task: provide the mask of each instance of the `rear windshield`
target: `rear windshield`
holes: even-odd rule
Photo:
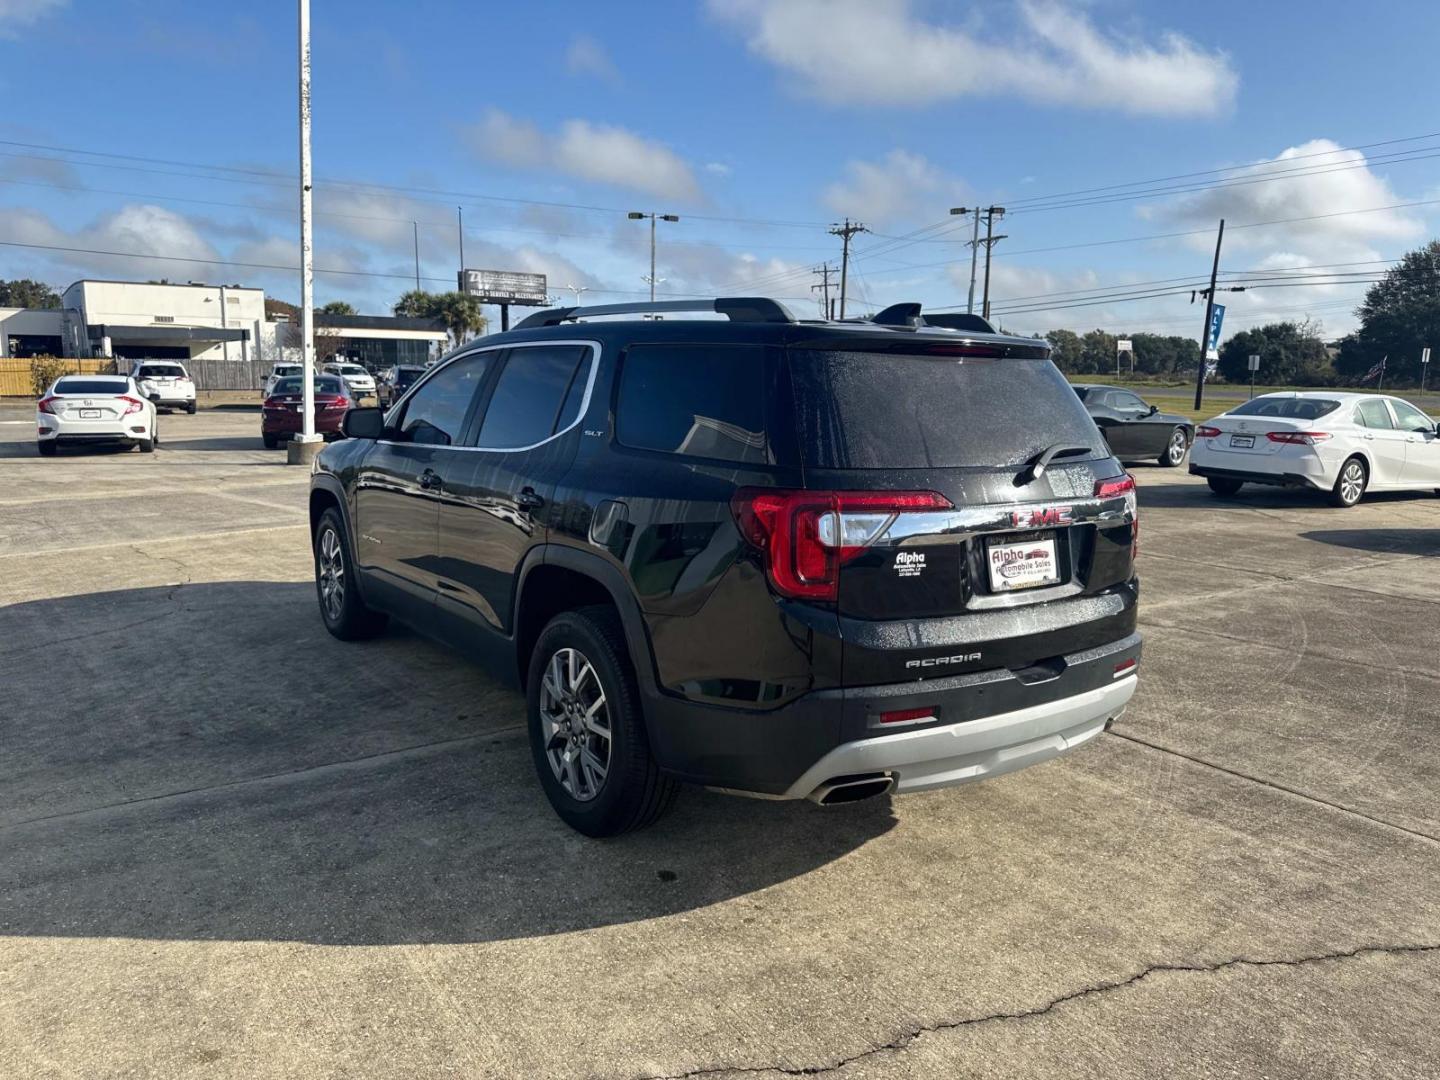
[[[1068,382],[1049,359],[1003,359],[808,350],[792,350],[791,364],[804,460],[814,468],[873,469],[1018,465],[1054,444],[1090,448],[1094,457],[1107,456],[1098,431]]]
[[[276,366],[273,373],[278,376],[290,376],[298,374],[302,371],[301,365],[290,365],[286,366]]]
[[[303,386],[303,377],[294,377],[278,380],[271,393],[276,396],[301,394]],[[344,394],[340,379],[334,376],[317,376],[314,381],[314,390],[319,393]]]
[[[126,393],[129,383],[123,379],[91,379],[68,377],[62,379],[56,384],[54,392],[61,395],[109,395]]]
[[[1259,397],[1229,410],[1229,415],[1242,415],[1265,416],[1311,420],[1327,415],[1339,407],[1339,401],[1328,399],[1302,398],[1271,398]]]
[[[152,365],[144,365],[138,372],[139,377],[180,377],[185,375],[185,369],[179,365],[169,364]]]

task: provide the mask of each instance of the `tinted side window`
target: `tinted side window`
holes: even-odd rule
[[[1396,399],[1391,399],[1390,404],[1396,416],[1399,428],[1406,431],[1433,430],[1435,426],[1434,422],[1418,409],[1406,402]]]
[[[1367,428],[1378,429],[1393,429],[1394,425],[1383,400],[1378,399],[1362,402],[1357,407],[1357,414],[1360,423]]]
[[[479,448],[516,449],[531,446],[548,438],[555,430],[561,411],[574,384],[585,377],[582,360],[591,351],[585,346],[537,346],[514,349],[510,351],[491,398],[476,443]]]
[[[495,355],[491,352],[482,352],[459,358],[438,372],[421,387],[409,401],[399,423],[399,432],[404,441],[436,445],[451,445],[459,442],[467,414],[479,391]]]
[[[631,447],[728,461],[769,464],[775,462],[765,432],[764,350],[757,346],[685,346],[647,345],[632,347],[625,358],[620,380],[616,437],[621,444]]]
[[[1118,409],[1144,411],[1149,407],[1135,394],[1123,391],[1110,391],[1110,403]]]

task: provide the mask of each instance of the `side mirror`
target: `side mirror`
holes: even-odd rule
[[[1157,406],[1151,404],[1149,406],[1147,415],[1155,415],[1159,411]]]
[[[372,440],[379,439],[384,431],[384,413],[377,407],[357,407],[347,411],[342,419],[342,432],[348,438],[368,439]]]

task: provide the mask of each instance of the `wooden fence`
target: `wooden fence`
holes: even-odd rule
[[[192,359],[182,362],[200,390],[259,390],[271,368],[270,362],[214,359]],[[0,358],[0,396],[34,397],[31,359]],[[143,361],[94,359],[63,359],[64,374],[126,374]],[[47,358],[46,363],[56,362]]]
[[[0,396],[34,397],[31,359],[0,358]],[[104,359],[63,359],[58,362],[64,365],[64,374],[112,374],[116,372],[115,361]],[[47,358],[47,363],[54,363]]]

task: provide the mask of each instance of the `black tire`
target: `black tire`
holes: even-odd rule
[[[1231,497],[1238,493],[1243,485],[1243,481],[1228,478],[1216,477],[1209,477],[1206,482],[1214,494],[1224,497]]]
[[[322,619],[328,631],[336,638],[346,641],[364,640],[375,636],[385,629],[389,617],[365,606],[357,591],[355,573],[345,528],[339,511],[332,507],[322,513],[312,538],[312,546],[318,602]],[[326,588],[326,564],[330,563],[327,537],[333,535],[341,571],[339,602],[332,604]]]
[[[139,439],[137,444],[141,453],[146,454],[153,453],[158,439]]]
[[[277,439],[272,434],[262,434],[262,438],[265,449],[275,449],[279,446]]]
[[[51,457],[56,456],[58,449],[58,445],[53,441],[41,441],[37,443],[37,448],[40,455],[46,457]]]
[[[1341,508],[1351,508],[1360,502],[1368,485],[1368,469],[1361,457],[1355,456],[1348,459],[1342,466],[1329,496],[1332,505]]]
[[[197,412],[198,406],[197,402],[192,401],[187,404],[186,410],[189,415],[195,415]]]
[[[650,752],[636,679],[617,614],[610,607],[594,606],[558,614],[543,630],[532,653],[527,682],[527,717],[533,760],[542,787],[557,815],[575,830],[592,837],[610,837],[651,825],[671,807],[679,784],[662,773]],[[590,798],[578,798],[563,785],[552,764],[541,718],[542,687],[552,657],[566,648],[577,652],[589,663],[605,697],[610,738],[604,779]]]
[[[1178,426],[1173,429],[1167,440],[1166,447],[1157,460],[1162,467],[1177,467],[1183,463],[1189,450],[1190,442],[1190,437],[1188,429],[1182,426]]]

